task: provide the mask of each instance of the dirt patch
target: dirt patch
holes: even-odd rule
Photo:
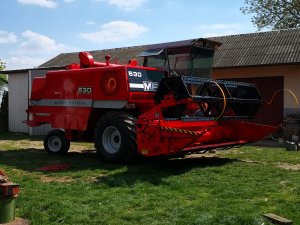
[[[13,173],[18,176],[23,176],[30,175],[32,174],[23,170],[16,169],[12,169]]]
[[[0,146],[4,146],[1,148],[5,148],[6,145],[9,149],[26,150],[39,150],[42,152],[44,152],[43,140],[0,140]],[[95,151],[95,149],[93,145],[93,143],[76,144],[72,144],[71,142],[70,152],[81,152],[79,153],[91,152]]]
[[[277,164],[278,167],[286,170],[300,171],[300,164],[294,164],[284,163],[281,163]]]
[[[16,140],[0,140],[0,145],[5,146],[9,146],[20,150],[23,149],[28,149],[32,148],[37,149],[43,149],[43,143],[40,141],[22,140],[14,141]]]
[[[45,183],[57,182],[60,183],[70,183],[74,182],[74,179],[70,177],[66,176],[58,177],[42,176],[41,177],[41,181]]]
[[[96,177],[89,177],[87,180],[89,183],[100,184],[104,182],[108,175],[106,174],[100,174]]]
[[[95,152],[95,150],[92,146],[88,146],[72,145],[72,143],[69,151],[70,152],[86,153]]]
[[[71,183],[75,181],[72,177],[66,176],[57,177],[53,177],[45,175],[38,176],[40,175],[29,173],[31,172],[26,172],[21,170],[15,169],[12,170],[15,175],[25,177],[26,175],[26,177],[30,176],[31,178],[33,177],[39,179],[39,177],[41,181],[45,183],[55,182],[62,183]]]
[[[262,162],[248,159],[239,159],[239,161],[247,163],[251,163],[264,164]]]
[[[211,158],[218,157],[218,155],[216,151],[214,151],[216,150],[204,153],[196,153],[185,155],[184,158]]]

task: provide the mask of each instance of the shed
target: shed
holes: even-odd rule
[[[300,89],[297,87],[300,82],[300,29],[288,29],[267,32],[263,32],[216,37],[208,38],[224,44],[216,51],[212,75],[213,79],[231,79],[256,83],[262,95],[266,102],[270,101],[275,92],[275,97],[272,105],[267,105],[258,112],[258,121],[271,124],[275,122],[282,122],[284,116],[296,110],[295,100],[289,91],[293,92],[296,96],[300,96]],[[64,69],[66,65],[73,63],[79,63],[78,57],[78,53],[63,53],[46,62],[37,68],[22,70],[5,71],[9,76],[9,130],[12,132],[17,132],[33,134],[45,134],[50,128],[48,125],[40,128],[28,128],[21,122],[27,119],[26,111],[31,88],[31,82],[34,76],[43,76],[48,70],[59,69]],[[112,62],[123,64],[134,57],[139,53],[154,45],[146,45],[130,47],[91,51],[91,53],[97,61],[104,61],[105,55],[110,54]]]
[[[26,69],[3,71],[10,76],[8,76],[9,85],[8,86],[9,92],[8,99],[9,97],[8,106],[8,114],[9,119],[8,124],[8,128],[10,132],[23,133],[34,135],[43,135],[47,133],[51,129],[51,125],[44,125],[37,127],[32,128],[27,126],[23,121],[27,120],[28,118],[26,111],[28,107],[28,101],[30,96],[31,88],[32,81],[34,77],[40,76],[44,76],[49,70],[61,69],[57,67],[53,68],[42,68]]]

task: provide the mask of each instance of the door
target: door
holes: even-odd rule
[[[257,87],[264,101],[263,105],[260,108],[256,115],[254,122],[262,124],[275,125],[281,124],[283,122],[283,118],[284,102],[283,103],[284,95],[283,91],[284,84],[284,80],[283,76],[275,76],[273,77],[261,77],[245,78],[241,78],[227,79],[231,80],[256,84]],[[273,94],[274,98],[272,102],[271,101]],[[274,94],[277,92],[276,96]]]

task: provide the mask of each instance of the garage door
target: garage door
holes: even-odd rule
[[[276,96],[273,101],[271,105],[267,104],[263,104],[256,116],[255,122],[259,123],[264,124],[274,125],[281,124],[283,120],[283,106],[284,108],[283,99],[283,93],[281,90]],[[259,91],[265,101],[268,102],[271,100],[273,94],[277,91],[283,89],[284,81],[283,76],[277,76],[273,77],[261,77],[247,78],[243,78],[227,79],[232,80],[243,82],[253,83],[257,85]]]

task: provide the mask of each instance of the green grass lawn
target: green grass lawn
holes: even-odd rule
[[[30,140],[28,136],[3,134],[0,137],[0,168],[6,172],[11,180],[20,184],[21,192],[17,200],[17,216],[30,220],[33,225],[62,224],[93,224],[102,225],[139,224],[186,225],[253,224],[266,225],[270,223],[261,216],[265,213],[273,213],[292,220],[295,225],[300,223],[300,151],[287,151],[283,148],[258,146],[246,146],[203,156],[197,155],[182,159],[164,159],[148,160],[137,165],[126,166],[102,163],[98,160],[92,144],[82,143],[72,143],[70,152],[65,156],[60,157],[47,155],[43,150],[42,141],[38,139]],[[35,169],[45,166],[62,164],[70,164],[69,170],[54,172],[42,172]]]

